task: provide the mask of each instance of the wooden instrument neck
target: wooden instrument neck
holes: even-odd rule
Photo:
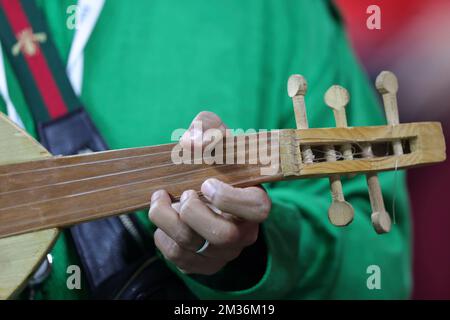
[[[86,221],[145,208],[149,205],[151,194],[158,189],[165,189],[177,200],[183,191],[191,189],[200,193],[201,184],[208,178],[214,177],[232,185],[242,187],[291,178],[311,178],[354,173],[374,173],[387,170],[394,170],[443,161],[445,157],[445,144],[440,123],[412,123],[393,126],[360,127],[346,128],[292,129],[273,131],[269,135],[262,133],[233,138],[232,148],[227,140],[223,145],[223,154],[200,155],[201,164],[175,164],[173,157],[174,144],[111,151],[67,157],[55,157],[43,160],[0,166],[0,237],[55,227],[62,227]],[[316,150],[334,146],[338,149],[353,143],[360,145],[379,143],[390,144],[407,139],[410,151],[400,155],[395,154],[365,158],[322,160],[305,163],[301,152],[306,147]],[[269,155],[270,163],[262,162],[261,154]],[[238,147],[238,138],[245,141],[243,150]],[[263,169],[270,168],[271,174],[264,173]],[[214,157],[213,165],[205,161]]]
[[[171,156],[175,143],[157,146],[119,150],[65,157],[57,157],[31,162],[0,166],[0,237],[47,228],[67,226],[85,221],[140,209],[148,207],[152,193],[159,189],[165,189],[177,200],[183,191],[192,189],[199,192],[201,185],[207,178],[214,177],[236,186],[253,185],[279,179],[283,175],[266,176],[260,175],[260,164],[244,165],[222,164],[213,166],[206,164],[174,164]],[[237,149],[233,148],[231,152],[236,160]]]

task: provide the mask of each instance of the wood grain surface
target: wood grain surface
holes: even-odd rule
[[[19,292],[32,272],[36,269],[42,259],[50,249],[58,235],[58,229],[54,228],[36,232],[0,239],[0,299],[4,299],[12,297]],[[52,157],[40,144],[7,119],[4,115],[0,113],[0,165],[11,163],[15,163],[39,159]]]
[[[159,189],[166,189],[176,200],[187,188],[199,192],[201,184],[208,178],[213,177],[236,186],[246,186],[285,179],[290,177],[305,178],[328,176],[335,174],[364,173],[398,169],[424,164],[437,162],[445,160],[445,145],[440,124],[436,123],[414,123],[391,126],[287,130],[280,130],[280,143],[285,145],[293,142],[299,145],[317,146],[372,142],[389,141],[404,139],[411,139],[411,152],[400,156],[387,156],[368,159],[360,159],[302,164],[300,159],[292,159],[292,154],[289,149],[281,148],[279,157],[282,166],[271,176],[261,174],[262,164],[174,164],[171,159],[172,144],[141,148],[110,151],[92,154],[64,157],[58,157],[18,164],[0,166],[0,237],[57,227],[63,227],[78,223],[148,207],[151,193]],[[294,164],[297,160],[297,172],[291,172],[283,162]]]

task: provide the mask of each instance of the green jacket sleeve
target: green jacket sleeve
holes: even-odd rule
[[[334,227],[328,222],[327,212],[331,199],[328,179],[318,179],[289,181],[270,184],[267,188],[273,202],[273,207],[269,218],[263,225],[263,233],[268,249],[268,256],[265,274],[255,286],[242,291],[222,291],[209,288],[185,275],[181,275],[187,284],[200,298],[277,299],[281,298],[294,299],[403,299],[409,296],[411,287],[410,244],[410,226],[409,207],[403,172],[379,173],[386,208],[394,222],[390,234],[377,235],[373,229],[370,218],[371,210],[365,177],[361,175],[351,178],[342,177],[346,200],[352,204],[355,210],[355,218],[350,226],[343,228]],[[322,40],[314,39],[297,39],[314,45],[314,58],[307,52],[298,54],[304,59],[298,63],[294,61],[279,77],[282,81],[292,73],[303,73],[309,81],[309,90],[306,100],[310,127],[334,127],[332,112],[324,105],[323,95],[330,85],[339,84],[347,88],[352,99],[346,110],[350,126],[379,125],[384,123],[381,109],[372,89],[351,51],[338,18],[334,17],[319,33]],[[292,107],[286,94],[282,106],[276,110],[279,120],[277,125],[281,128],[294,127]],[[379,267],[381,288],[372,290],[367,286],[373,265]],[[237,276],[229,273],[229,277]]]

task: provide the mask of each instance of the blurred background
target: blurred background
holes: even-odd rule
[[[392,70],[399,77],[399,100],[400,122],[436,120],[442,122],[448,146],[450,138],[450,0],[335,0],[346,22],[351,42],[361,62],[373,81],[378,73],[383,70]],[[414,289],[412,299],[450,299],[450,160],[438,165],[408,170],[408,182],[412,206],[414,241],[413,263],[414,273]],[[369,30],[366,25],[367,18],[371,15],[365,12],[370,5],[378,5],[381,10],[381,30]]]

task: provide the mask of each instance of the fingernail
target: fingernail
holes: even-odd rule
[[[160,198],[164,193],[164,191],[162,190],[158,190],[154,192],[151,197],[151,201],[153,202]]]
[[[180,203],[184,202],[188,197],[189,196],[187,191],[184,191],[181,196],[180,199]]]
[[[206,199],[210,200],[211,202],[217,190],[217,180],[215,179],[207,179],[202,185],[201,190]]]
[[[187,190],[183,192],[180,198],[180,204],[181,204],[189,198],[191,197],[195,197],[196,196],[196,192],[193,190]]]

